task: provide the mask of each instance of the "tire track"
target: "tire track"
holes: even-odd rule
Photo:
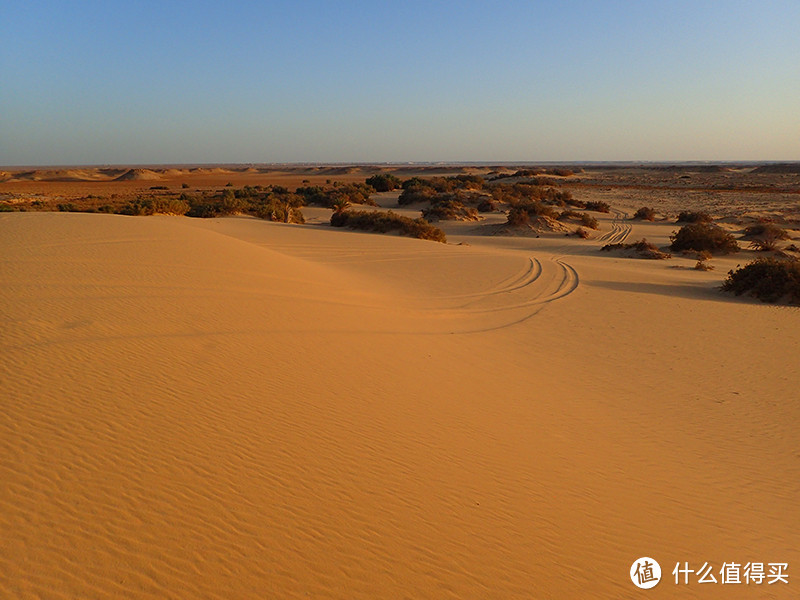
[[[624,212],[613,209],[614,217],[611,224],[611,230],[595,239],[599,242],[603,242],[607,244],[623,243],[628,237],[632,230],[632,226],[624,220],[629,216]]]

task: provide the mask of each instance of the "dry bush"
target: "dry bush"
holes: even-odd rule
[[[586,239],[590,236],[590,232],[585,229],[581,227],[578,227],[575,231],[575,235],[581,238],[582,239]]]
[[[738,296],[746,293],[765,302],[776,302],[783,301],[794,304],[800,304],[800,261],[794,260],[782,260],[774,258],[759,258],[745,266],[729,272],[727,277],[722,286],[723,291],[732,292]]]
[[[710,214],[705,212],[683,211],[679,213],[676,223],[709,223],[713,220]]]
[[[527,210],[521,207],[512,207],[509,212],[507,218],[507,224],[513,226],[525,226],[530,224],[530,215]]]
[[[750,248],[760,251],[774,251],[778,249],[778,241],[789,239],[789,233],[779,226],[771,223],[763,223],[747,227],[744,232],[744,238],[751,239]]]
[[[610,205],[603,201],[585,201],[585,208],[592,211],[604,213],[610,213]]]
[[[682,227],[679,231],[674,233],[670,236],[671,242],[671,249],[675,251],[691,250],[696,251],[706,251],[712,254],[726,254],[738,252],[740,249],[735,239],[732,235],[716,225],[705,223],[691,223]]]
[[[599,222],[593,217],[584,213],[578,213],[577,211],[565,210],[557,217],[559,221],[564,221],[577,220],[584,226],[595,230],[599,228]]]
[[[600,251],[614,251],[619,250],[626,251],[628,255],[636,258],[651,259],[666,259],[671,258],[671,254],[663,252],[656,246],[648,242],[644,238],[638,242],[628,243],[622,243],[608,244],[602,247]]]
[[[631,219],[638,220],[655,221],[656,213],[655,209],[648,207],[640,207],[635,213]]]
[[[478,212],[475,208],[467,207],[459,200],[448,198],[449,199],[440,200],[432,203],[430,207],[422,210],[422,217],[430,222],[442,220],[475,221],[479,219]]]
[[[713,265],[708,264],[706,260],[698,260],[694,267],[695,270],[704,271],[708,271],[716,269]]]

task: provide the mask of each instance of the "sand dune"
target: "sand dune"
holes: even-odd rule
[[[147,169],[130,169],[115,179],[117,181],[144,180],[158,180],[162,178],[160,174],[154,171]]]
[[[558,237],[535,239],[470,235],[472,224],[456,224],[447,236],[460,245],[269,223],[249,218],[199,219],[56,213],[0,213],[0,344],[4,359],[0,364],[0,598],[637,598],[793,597],[798,584],[742,587],[662,584],[646,593],[632,587],[627,570],[640,555],[657,557],[668,576],[675,562],[776,561],[800,564],[797,541],[800,458],[797,453],[800,311],[722,298],[715,288],[722,274],[676,269],[659,261],[634,261],[600,255],[599,245],[641,236],[642,226],[610,214],[593,243]],[[648,224],[649,237],[663,242],[672,226]]]

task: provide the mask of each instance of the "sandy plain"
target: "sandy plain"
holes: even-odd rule
[[[726,173],[594,173],[586,171],[565,184],[581,199],[607,198],[614,208],[589,241],[555,234],[537,238],[485,235],[497,214],[480,223],[445,223],[449,244],[337,230],[326,225],[329,209],[305,209],[307,225],[271,223],[247,217],[200,219],[47,212],[0,213],[0,386],[0,596],[11,598],[630,598],[793,598],[797,593],[800,467],[796,430],[800,421],[800,309],[724,296],[717,289],[726,272],[755,253],[712,259],[715,271],[695,272],[689,257],[660,261],[633,260],[598,252],[604,242],[645,238],[666,246],[678,209],[704,208],[731,224],[745,213],[777,215],[791,224],[798,215],[797,175],[731,191],[718,182]],[[155,184],[179,187],[186,173],[113,182],[70,173],[71,181],[34,180],[7,171],[0,192],[21,201],[139,192]],[[788,563],[789,584],[675,584],[671,572],[676,563],[712,564],[718,581],[723,562]],[[646,592],[633,587],[628,570],[638,556],[655,557],[665,573],[661,584]],[[188,181],[192,187],[276,183],[261,173],[227,171]],[[290,170],[274,176],[292,182],[365,177],[365,171],[302,173]],[[642,204],[654,205],[665,217],[651,224],[625,218]],[[379,206],[415,214],[388,193],[379,196]]]

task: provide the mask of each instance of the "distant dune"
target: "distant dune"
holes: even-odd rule
[[[146,180],[158,180],[162,179],[162,175],[151,170],[145,169],[130,169],[115,179],[117,181]]]

